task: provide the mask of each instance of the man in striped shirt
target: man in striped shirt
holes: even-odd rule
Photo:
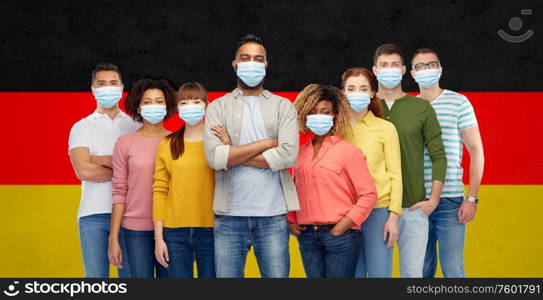
[[[482,177],[484,165],[483,147],[474,110],[469,100],[463,95],[440,87],[439,80],[443,70],[436,51],[422,47],[414,53],[412,60],[412,69],[411,74],[419,86],[420,92],[420,97],[429,101],[434,109],[441,127],[443,141],[447,158],[447,171],[439,205],[431,214],[429,220],[429,236],[423,271],[423,277],[434,277],[437,263],[437,251],[436,246],[439,242],[439,257],[444,277],[465,277],[463,256],[465,235],[465,224],[475,218],[478,192]],[[464,198],[464,187],[462,179],[463,171],[461,164],[464,142],[470,155],[470,178],[468,196]],[[432,163],[427,151],[425,151],[424,166],[425,186],[428,193],[432,183]]]

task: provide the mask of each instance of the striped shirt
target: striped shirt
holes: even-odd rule
[[[448,90],[443,90],[442,94],[431,103],[435,111],[442,130],[442,138],[445,148],[447,160],[447,169],[445,181],[441,197],[459,197],[464,196],[464,187],[462,179],[463,171],[461,164],[463,151],[463,141],[461,131],[470,128],[479,126],[472,106],[469,100],[464,95]],[[425,186],[427,193],[426,197],[429,198],[432,184],[432,163],[425,148],[424,161],[424,171]]]

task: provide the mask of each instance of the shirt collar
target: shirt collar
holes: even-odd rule
[[[232,91],[233,98],[234,97],[236,100],[239,96],[243,96],[243,92],[238,88],[237,88]],[[259,96],[263,96],[263,98],[268,99],[270,99],[272,95],[272,93],[271,92],[267,90],[263,90],[260,94]]]
[[[336,135],[332,135],[325,138],[323,142],[326,143],[330,143],[335,144],[343,139],[342,138],[342,137]],[[313,141],[314,136],[313,136],[310,138],[302,145],[300,146],[307,146],[312,144],[312,139]],[[307,132],[306,134],[308,134]]]
[[[99,113],[96,109],[90,117],[93,119],[105,118],[109,118],[110,117],[106,114]],[[126,119],[130,118],[128,115],[121,110],[120,110],[118,114],[116,115],[115,119],[119,118]]]
[[[405,93],[404,96],[401,97],[394,100],[394,104],[395,103],[399,101],[403,101],[407,99],[407,95],[408,96],[411,94]],[[387,101],[381,98],[377,98],[382,104],[383,102],[383,104],[387,102]]]
[[[442,92],[432,101],[429,103],[433,103],[437,101],[445,94],[447,90],[446,89],[442,89]],[[420,93],[416,95],[417,98],[421,98],[422,100]]]
[[[333,135],[331,136],[326,137],[324,141],[327,142],[331,142],[329,143],[335,144],[343,139],[341,137],[336,135]]]
[[[370,125],[375,119],[376,118],[372,111],[370,110],[368,110],[368,112],[365,117],[361,120],[358,122],[362,122],[366,124],[366,125]]]

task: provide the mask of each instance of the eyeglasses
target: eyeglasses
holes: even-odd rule
[[[417,71],[423,70],[426,69],[436,69],[440,67],[441,66],[439,62],[435,61],[427,63],[419,63],[413,66],[413,68]]]

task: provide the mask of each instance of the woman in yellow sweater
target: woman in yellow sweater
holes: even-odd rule
[[[203,137],[203,119],[207,102],[207,93],[204,87],[198,83],[185,83],[179,89],[176,100],[180,118],[185,121],[185,125],[175,132],[166,137],[159,145],[156,159],[153,190],[153,214],[155,237],[155,256],[160,265],[157,271],[159,277],[193,278],[193,262],[196,261],[198,277],[215,278],[214,258],[213,215],[212,207],[214,188],[214,170],[209,167],[204,154]]]
[[[384,119],[381,107],[376,98],[377,82],[372,72],[367,69],[358,67],[346,70],[342,76],[342,87],[351,107],[351,130],[346,134],[345,138],[361,149],[366,157],[366,163],[372,176],[378,192],[378,201],[368,218],[361,224],[362,244],[356,270],[355,277],[391,277],[393,245],[397,240],[399,235],[398,220],[402,210],[402,184],[400,146],[397,132],[394,125]]]

